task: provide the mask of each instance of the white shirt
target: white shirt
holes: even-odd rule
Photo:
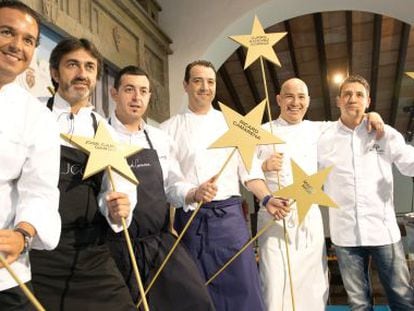
[[[0,161],[1,165],[0,176],[0,229],[11,229],[21,222],[28,222],[35,228],[37,233],[33,240],[32,247],[36,249],[51,249],[55,248],[59,240],[61,225],[60,217],[58,212],[59,192],[57,187],[59,172],[59,139],[57,126],[50,112],[35,98],[15,83],[11,83],[3,86],[0,90],[0,103],[2,111],[0,115]],[[23,282],[28,282],[31,278],[28,254],[22,254],[11,266]],[[0,268],[0,291],[17,286],[15,282],[5,268]]]
[[[325,310],[326,302],[328,295],[328,271],[325,251],[323,222],[318,205],[313,204],[302,222],[299,226],[296,204],[292,204],[290,213],[286,218],[286,228],[288,235],[287,241],[289,249],[290,266],[292,270],[292,283],[295,297],[302,297],[296,300],[296,310],[317,311]],[[327,122],[302,121],[296,124],[290,124],[280,117],[271,123],[274,134],[286,143],[274,145],[262,145],[258,147],[258,153],[259,159],[264,161],[276,152],[283,153],[282,169],[279,173],[280,189],[293,183],[293,178],[290,160],[294,160],[309,176],[317,172],[317,142],[323,129],[327,126]],[[275,225],[271,226],[259,239],[260,274],[262,282],[263,294],[267,310],[292,310],[290,290],[290,282],[286,262],[285,232],[282,221],[278,221]],[[279,189],[277,172],[265,172],[266,181],[272,193]],[[263,228],[269,221],[273,221],[273,217],[269,214],[265,208],[261,207],[258,214],[258,229]],[[263,125],[264,129],[270,131],[270,123]]]
[[[282,169],[279,173],[280,189],[293,183],[293,178],[291,166],[291,160],[295,161],[309,176],[317,172],[317,143],[323,129],[327,126],[328,122],[314,122],[305,120],[296,124],[290,124],[281,118],[271,122],[274,135],[283,140],[285,144],[267,145],[262,145],[258,147],[258,158],[263,161],[269,158],[274,152],[283,153]],[[300,226],[298,226],[298,215],[295,203],[291,207],[291,212],[286,219],[287,227],[289,233],[290,239],[289,243],[297,249],[301,249],[309,247],[314,239],[323,239],[323,229],[320,212],[318,205],[314,204],[311,208]],[[267,184],[272,192],[279,190],[278,177],[276,172],[266,172],[265,175]],[[266,220],[272,218],[262,206],[260,213]],[[270,124],[266,123],[263,127],[266,130],[270,131]],[[283,238],[283,233],[281,230],[276,236]],[[284,242],[279,246],[284,248]],[[318,228],[312,228],[318,224]],[[282,220],[277,223],[282,223]]]
[[[284,144],[266,145],[262,145],[258,147],[258,156],[260,160],[264,161],[274,152],[273,145],[277,153],[283,153],[283,165],[280,173],[279,171],[280,187],[284,187],[293,183],[293,179],[290,160],[294,160],[309,176],[317,171],[317,143],[322,130],[326,126],[327,122],[316,122],[305,120],[296,124],[290,124],[281,118],[272,122],[273,134],[283,140]],[[265,172],[266,179],[271,191],[279,190],[277,176],[276,172]],[[270,132],[270,123],[263,124],[264,129]]]
[[[175,145],[169,136],[161,130],[147,124],[143,120],[141,123],[141,129],[131,133],[118,119],[113,113],[110,119],[111,119],[111,124],[115,130],[116,130],[121,141],[130,144],[134,144],[146,149],[150,148],[149,144],[145,135],[144,130],[146,131],[153,146],[157,153],[160,163],[163,175],[164,186],[168,201],[175,206],[182,207],[185,202],[185,197],[190,190],[196,186],[185,182],[178,163],[171,155],[172,155]]]
[[[161,129],[165,130],[177,145],[175,154],[173,155],[180,165],[182,171],[187,181],[197,186],[216,175],[220,170],[231,153],[233,148],[221,148],[207,149],[210,145],[225,133],[229,129],[222,113],[212,108],[205,114],[195,114],[187,107],[185,111],[172,117],[168,120],[161,124]],[[250,174],[246,170],[238,152],[236,152],[232,157],[228,164],[220,176],[216,183],[218,189],[217,194],[214,200],[223,200],[233,196],[240,196],[239,179],[243,184],[247,181],[254,179],[264,179],[257,159],[254,159]],[[193,210],[194,206],[184,208]]]
[[[119,139],[114,129],[100,115],[93,111],[93,106],[82,107],[77,114],[72,114],[70,104],[63,99],[58,93],[56,93],[52,110],[58,122],[61,133],[85,137],[94,137],[95,133],[91,116],[91,112],[96,116],[97,122],[104,122],[111,135],[116,142]],[[116,191],[127,194],[129,198],[131,209],[130,213],[126,220],[127,225],[130,226],[132,211],[136,204],[137,197],[136,192],[136,186],[115,172],[113,171],[114,182],[116,187]],[[101,190],[98,196],[98,201],[101,213],[104,215],[112,229],[116,232],[122,231],[122,226],[112,222],[109,215],[105,198],[106,194],[112,190],[109,179],[106,172],[104,174]],[[62,138],[60,140],[59,144],[74,148],[76,147]]]
[[[325,191],[340,207],[329,209],[331,239],[337,246],[369,246],[386,245],[400,241],[400,234],[395,215],[393,197],[393,185],[392,164],[394,163],[402,174],[412,176],[414,175],[414,148],[406,144],[401,134],[389,126],[385,126],[385,136],[379,140],[375,140],[375,133],[367,133],[366,120],[353,130],[349,129],[339,120],[322,135],[318,144],[318,155],[319,167],[324,168],[332,165],[334,166],[325,183]]]

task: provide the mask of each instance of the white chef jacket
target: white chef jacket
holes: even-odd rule
[[[176,143],[177,147],[173,156],[179,163],[183,174],[188,182],[198,186],[218,173],[231,153],[233,148],[220,148],[208,149],[209,146],[225,133],[227,132],[228,127],[222,113],[212,108],[205,114],[195,114],[187,107],[183,113],[178,114],[161,124],[161,129],[165,131]],[[216,183],[218,190],[214,200],[223,200],[233,196],[240,196],[239,179],[243,184],[247,181],[254,179],[264,179],[257,158],[253,160],[252,169],[248,173],[238,152],[236,152],[231,159]],[[186,210],[195,208],[194,204],[183,208]]]
[[[329,210],[331,240],[338,246],[374,246],[391,244],[399,241],[401,237],[397,223],[394,209],[392,163],[396,166],[403,175],[414,176],[414,148],[406,144],[401,134],[389,126],[385,126],[385,136],[379,140],[375,140],[375,133],[367,133],[365,120],[353,130],[345,126],[339,119],[322,135],[318,145],[318,156],[319,166],[323,168],[333,165],[333,169],[329,175],[325,184],[325,191],[338,204],[340,208]]]
[[[164,186],[167,198],[168,201],[175,206],[184,206],[187,193],[196,186],[192,184],[185,182],[178,163],[171,155],[175,147],[175,145],[170,137],[164,132],[159,129],[147,124],[142,120],[141,125],[141,129],[131,133],[118,119],[114,113],[110,118],[111,124],[118,134],[120,140],[126,143],[136,145],[146,149],[150,148],[149,144],[145,135],[144,130],[146,131],[159,159],[163,175]]]
[[[323,224],[321,214],[318,205],[314,204],[299,227],[296,205],[294,204],[290,213],[286,218],[286,227],[289,237],[288,242],[296,311],[324,311],[328,295],[328,273],[325,250]],[[319,122],[303,121],[297,124],[290,124],[281,118],[272,122],[273,133],[286,143],[282,144],[273,145],[263,145],[258,147],[258,158],[263,161],[270,157],[275,151],[283,154],[283,160],[282,169],[279,173],[280,187],[282,188],[293,183],[291,164],[292,158],[309,176],[317,172],[317,142],[323,129],[327,126],[328,122]],[[284,237],[283,222],[279,220],[259,238],[259,265],[265,302],[267,310],[292,310],[290,287]],[[267,184],[272,192],[279,190],[276,172],[266,172],[265,175]],[[264,227],[272,218],[263,206],[258,212],[258,229]],[[266,123],[263,127],[270,132],[270,124]]]
[[[25,90],[16,84],[12,83],[0,87],[0,103],[2,110],[0,117],[0,162],[2,167],[0,171],[0,229],[11,229],[21,222],[27,222],[34,226],[37,232],[33,240],[32,248],[37,249],[53,249],[58,244],[61,226],[61,220],[58,212],[59,192],[57,187],[59,167],[59,134],[56,123],[50,112],[36,99]],[[10,265],[23,282],[29,281],[31,277],[28,253],[20,255],[19,259]],[[5,268],[0,268],[0,291],[17,286],[15,282]]]
[[[61,133],[67,134],[71,134],[75,136],[90,137],[94,137],[95,133],[93,126],[93,122],[91,116],[92,112],[96,117],[97,122],[104,122],[111,135],[115,141],[119,140],[118,136],[113,128],[100,115],[93,111],[93,106],[82,107],[77,114],[72,114],[70,104],[66,101],[57,92],[54,99],[54,103],[52,111],[58,123]],[[126,220],[127,225],[130,226],[132,211],[136,204],[137,198],[135,185],[118,174],[113,169],[113,174],[116,191],[127,194],[129,198],[131,209],[130,213]],[[112,190],[111,184],[106,172],[105,171],[103,179],[101,190],[98,196],[98,201],[101,213],[105,216],[111,228],[116,232],[122,231],[122,226],[112,222],[107,207],[105,197],[108,192]],[[74,148],[78,148],[61,138],[60,140],[60,144]]]

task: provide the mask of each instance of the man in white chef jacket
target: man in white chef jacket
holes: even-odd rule
[[[0,162],[2,166],[0,176],[0,253],[6,260],[18,277],[31,288],[31,276],[28,252],[32,247],[38,249],[53,249],[58,243],[60,232],[60,217],[58,213],[59,192],[57,186],[59,166],[59,136],[56,124],[49,111],[35,98],[15,83],[14,79],[29,66],[35,49],[38,44],[40,20],[34,11],[22,3],[15,1],[0,1],[0,103],[2,111],[0,115]],[[30,310],[31,304],[6,269],[0,263],[0,310]]]
[[[272,122],[272,128],[276,136],[280,137],[285,143],[276,146],[276,154],[272,146],[260,146],[258,150],[258,157],[264,160],[262,168],[265,173],[267,184],[272,192],[291,184],[293,180],[290,160],[293,159],[308,175],[317,172],[317,141],[320,135],[323,122],[314,122],[303,119],[310,102],[308,88],[302,80],[293,77],[282,84],[280,93],[277,97],[277,102],[280,107],[280,116]],[[289,248],[292,279],[296,310],[324,311],[328,295],[328,283],[323,224],[321,214],[318,205],[313,204],[302,223],[299,227],[296,205],[292,205],[292,210],[286,219],[286,225],[289,238],[287,242]],[[288,273],[287,257],[285,247],[283,223],[279,221],[259,238],[259,265],[263,291],[267,310],[292,310],[290,283]],[[261,208],[258,213],[258,230],[262,227],[271,219],[266,211]],[[270,123],[263,126],[270,131]]]
[[[384,137],[376,141],[372,133],[368,133],[365,127],[366,121],[363,116],[370,103],[368,82],[361,76],[355,75],[347,78],[341,85],[337,99],[337,105],[341,112],[340,119],[324,132],[318,143],[318,160],[320,168],[334,166],[325,183],[325,192],[338,204],[339,208],[329,210],[330,228],[331,238],[334,244],[343,281],[352,310],[373,310],[372,291],[369,274],[370,261],[374,262],[387,297],[391,310],[414,310],[414,294],[402,244],[393,201],[393,182],[392,165],[394,164],[401,173],[408,176],[414,176],[414,148],[406,144],[401,134],[390,126],[385,126]]]
[[[329,287],[323,223],[321,213],[317,204],[313,204],[300,226],[296,206],[292,205],[292,211],[286,219],[286,227],[289,239],[285,242],[283,224],[280,220],[259,238],[259,259],[260,273],[265,302],[267,310],[292,310],[292,301],[285,243],[288,243],[290,259],[293,290],[296,310],[317,311],[325,310]],[[265,174],[267,183],[271,191],[276,191],[293,183],[291,160],[293,160],[309,175],[317,172],[317,142],[324,128],[329,127],[329,122],[318,122],[303,120],[310,103],[309,91],[304,81],[297,78],[291,78],[282,84],[280,92],[276,99],[280,109],[280,116],[270,124],[265,124],[264,128],[270,131],[270,126],[276,135],[286,143],[275,146],[258,146],[258,157],[263,160],[262,168]],[[377,129],[382,129],[383,123],[378,113],[368,113],[369,125]],[[258,214],[258,229],[262,227],[271,219],[266,211],[262,207]]]
[[[161,125],[176,143],[178,147],[175,156],[187,181],[194,184],[194,196],[199,185],[209,180],[212,188],[217,186],[217,193],[210,203],[204,204],[183,239],[198,266],[203,277],[207,280],[214,273],[247,242],[250,236],[242,213],[239,180],[260,199],[268,212],[278,219],[283,218],[288,211],[287,202],[272,197],[263,180],[263,175],[258,165],[247,172],[238,154],[232,158],[219,178],[215,181],[215,176],[220,170],[231,152],[231,148],[207,149],[211,144],[226,132],[228,128],[223,115],[212,107],[216,89],[216,71],[210,62],[202,60],[192,62],[186,67],[183,85],[188,97],[188,106],[185,111],[171,118]],[[262,311],[264,307],[256,263],[252,248],[249,248],[218,277],[208,287],[217,311],[218,310]],[[194,207],[188,205],[181,209],[177,209],[175,226],[180,232],[188,220]]]

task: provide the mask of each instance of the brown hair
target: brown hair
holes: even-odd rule
[[[149,80],[150,90],[151,90],[152,85],[151,80],[146,71],[137,66],[131,65],[129,65],[120,70],[116,75],[114,81],[114,88],[118,90],[120,85],[121,80],[123,75],[128,75],[145,76]]]
[[[50,57],[49,61],[49,65],[51,69],[58,70],[60,62],[64,55],[76,50],[83,49],[90,53],[92,57],[94,57],[97,61],[97,79],[99,79],[101,75],[101,70],[103,59],[96,47],[92,42],[87,39],[81,38],[80,39],[74,38],[66,38],[59,42],[57,46],[53,50]],[[56,90],[58,85],[52,78],[52,82]]]
[[[36,46],[38,46],[40,42],[40,24],[41,26],[40,18],[39,14],[35,11],[25,4],[19,1],[13,0],[0,0],[0,9],[3,8],[9,8],[17,10],[27,14],[31,16],[35,21],[37,25],[38,31],[38,35],[36,39]]]
[[[210,68],[214,71],[215,75],[217,73],[215,68],[213,64],[210,62],[206,60],[197,60],[190,63],[186,66],[185,71],[184,81],[187,83],[189,82],[190,76],[190,72],[193,67],[198,65]]]
[[[365,90],[366,89],[368,96],[370,92],[370,88],[369,84],[366,79],[359,75],[350,75],[352,76],[348,76],[341,84],[339,88],[339,94],[338,94],[340,97],[343,88],[345,84],[354,83],[359,83],[364,86]]]

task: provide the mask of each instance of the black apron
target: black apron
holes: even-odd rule
[[[146,131],[144,131],[150,148],[143,150],[129,158],[128,162],[139,181],[137,193],[137,205],[134,210],[133,217],[129,230],[142,281],[146,285],[151,281],[153,276],[173,245],[176,239],[168,230],[169,216],[169,211],[164,188],[162,171],[157,153],[154,149]],[[165,311],[169,310],[180,311],[201,311],[214,310],[210,297],[195,264],[187,251],[183,246],[179,245],[172,256],[147,296],[150,311]],[[108,232],[108,242],[116,262],[128,285],[134,301],[139,301],[140,295],[132,268],[123,234],[121,233]]]
[[[79,150],[65,146],[61,146],[61,153],[59,187],[60,191],[59,211],[62,219],[62,231],[60,240],[56,249],[52,251],[31,251],[30,256],[32,268],[32,281],[35,294],[43,305],[48,311],[60,310],[64,311],[103,310],[136,310],[131,300],[128,290],[122,277],[117,269],[106,244],[105,239],[109,226],[100,211],[97,201],[97,196],[101,188],[102,173],[93,176],[83,181],[82,176],[88,159],[87,155]],[[97,123],[95,116],[91,114],[94,127],[96,132]],[[51,109],[53,102],[47,106]]]

